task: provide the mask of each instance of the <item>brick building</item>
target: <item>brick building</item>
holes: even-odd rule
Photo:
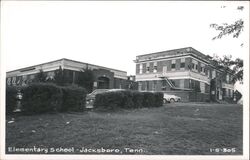
[[[147,90],[148,91],[159,91],[170,92],[170,91],[176,95],[180,95],[184,100],[189,101],[191,100],[193,95],[189,94],[194,92],[198,93],[198,97],[193,101],[203,101],[212,99],[215,100],[221,100],[233,97],[234,83],[232,82],[233,74],[217,68],[207,56],[198,51],[191,47],[186,47],[188,48],[184,48],[160,52],[148,54],[141,55],[137,56],[135,61],[136,65],[136,80],[138,83],[138,89],[141,91]],[[188,93],[184,96],[183,93]],[[200,97],[204,97],[201,100]]]
[[[67,83],[70,84],[76,84],[79,75],[82,70],[87,68],[92,70],[94,75],[94,78],[93,89],[102,88],[107,88],[111,89],[116,88],[121,88],[123,89],[128,88],[129,84],[133,82],[127,80],[127,72],[115,69],[113,69],[96,65],[81,62],[67,59],[63,58],[64,59],[61,59],[45,63],[28,67],[7,72],[6,77],[6,82],[8,86],[16,86],[23,85],[21,86],[27,85],[33,82],[34,79],[36,74],[37,74],[42,70],[46,75],[48,80],[53,80],[53,79],[55,75],[55,71],[59,69],[60,66],[68,78],[67,79]]]

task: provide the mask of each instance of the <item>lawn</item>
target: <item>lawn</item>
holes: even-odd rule
[[[231,154],[238,155],[242,155],[242,136],[243,132],[242,125],[242,106],[229,104],[204,104],[181,103],[177,104],[168,104],[159,108],[146,108],[130,110],[125,110],[113,112],[102,112],[90,111],[82,113],[66,113],[48,114],[29,116],[18,115],[14,116],[8,116],[6,122],[6,152],[11,154],[16,153],[45,153],[46,148],[52,154],[60,154],[64,153],[69,154],[129,154],[162,155],[189,155],[220,154],[227,155]],[[34,148],[40,148],[39,152],[33,152]],[[14,149],[8,147],[17,147],[16,152],[13,152]],[[23,152],[22,148],[27,149]],[[106,152],[100,152],[104,149]]]

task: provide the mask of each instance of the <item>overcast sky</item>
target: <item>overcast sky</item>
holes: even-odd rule
[[[5,68],[8,71],[54,60],[64,58],[85,62],[126,71],[130,74],[135,74],[135,64],[133,61],[138,55],[191,46],[203,53],[211,55],[216,54],[220,55],[229,54],[244,59],[247,54],[248,57],[249,33],[248,19],[249,9],[249,2],[211,2],[207,1],[199,2],[170,2],[166,1],[150,2],[113,2],[102,2],[56,1],[52,2],[48,1],[43,1],[33,2],[3,1],[1,8],[1,35],[2,41],[1,52],[4,56]],[[226,37],[220,40],[212,41],[212,38],[219,33],[208,26],[212,23],[231,23],[241,18],[245,20],[245,29],[238,39],[230,37]],[[238,5],[242,5],[246,8],[242,11],[236,9]],[[244,47],[239,46],[244,42]]]

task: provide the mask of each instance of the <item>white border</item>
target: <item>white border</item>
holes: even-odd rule
[[[108,160],[113,159],[117,159],[121,160],[126,159],[143,159],[147,160],[156,159],[164,159],[187,160],[212,160],[210,159],[219,160],[225,159],[230,160],[247,160],[249,157],[249,47],[247,43],[246,46],[244,53],[245,53],[244,58],[244,86],[245,90],[244,94],[243,111],[243,126],[244,130],[243,135],[243,156],[227,156],[229,155],[221,156],[211,156],[207,155],[203,156],[193,156],[187,155],[167,156],[139,155],[135,156],[129,155],[121,155],[123,156],[115,155],[5,155],[5,106],[5,79],[6,75],[5,70],[6,72],[5,65],[5,55],[0,54],[0,70],[1,68],[0,77],[0,94],[1,98],[0,103],[1,107],[0,108],[0,116],[1,120],[0,123],[1,133],[0,131],[1,141],[0,139],[1,144],[0,159],[11,159],[9,160],[16,159],[20,160],[35,159],[59,159],[63,160],[70,159],[87,159],[91,160],[96,159],[106,159]],[[244,30],[247,31],[245,37],[245,42],[249,42],[249,28],[248,24],[244,27],[248,29]],[[1,40],[1,54],[2,52],[2,42]]]

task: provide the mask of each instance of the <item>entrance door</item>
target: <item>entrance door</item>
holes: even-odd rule
[[[99,77],[98,80],[98,87],[96,88],[101,89],[109,89],[109,78],[105,77]]]

